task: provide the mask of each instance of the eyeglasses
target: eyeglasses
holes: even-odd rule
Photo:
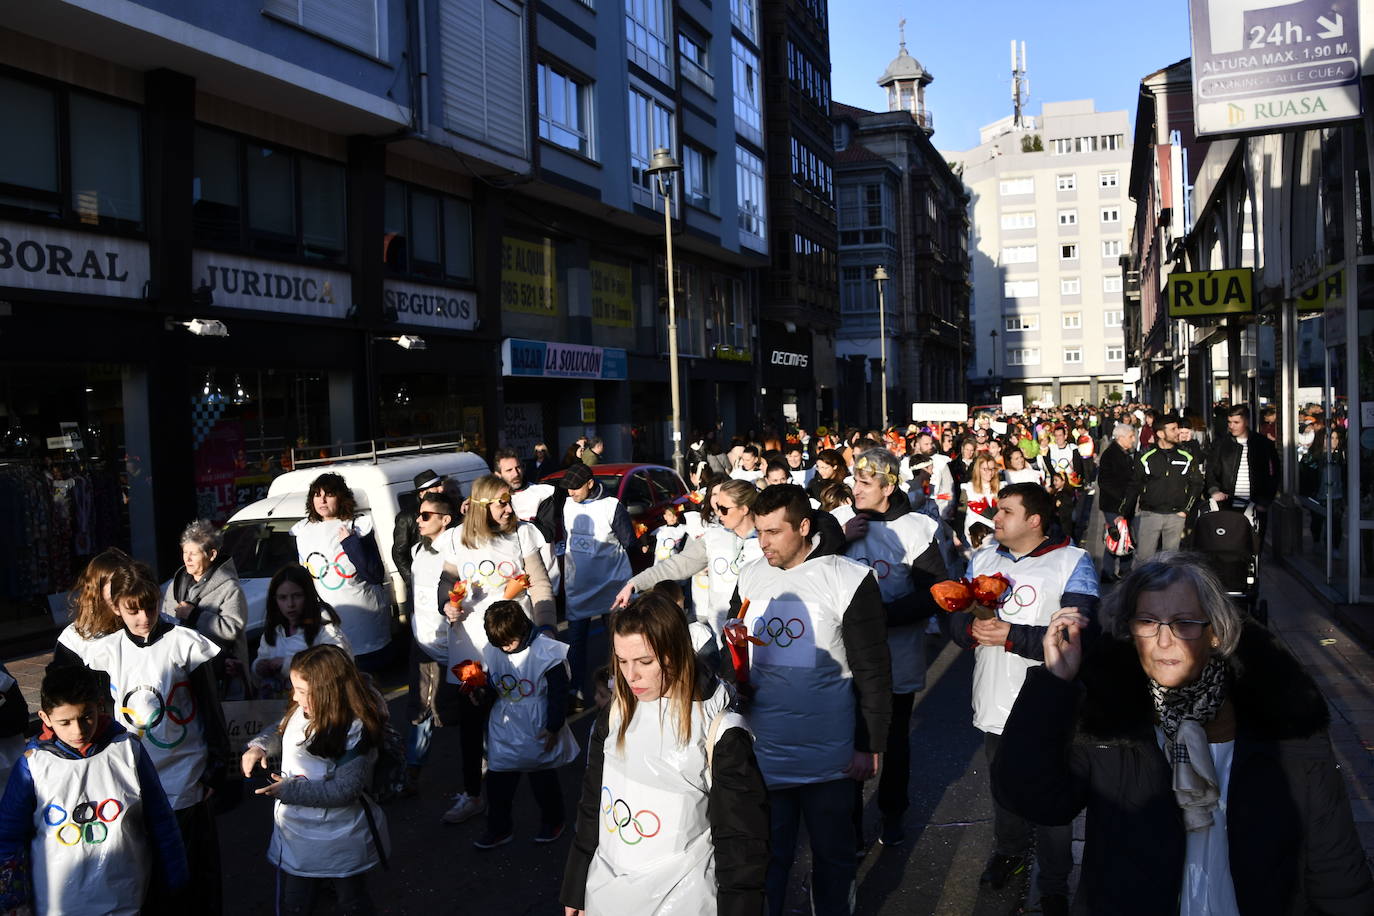
[[[1138,617],[1130,619],[1130,630],[1133,636],[1148,639],[1157,637],[1161,625],[1167,625],[1175,637],[1185,640],[1195,640],[1201,637],[1205,629],[1210,625],[1210,621],[1177,619],[1169,621],[1162,621],[1145,617]]]
[[[418,514],[418,518],[422,521],[428,522],[430,520],[435,517],[447,517],[449,514],[435,511],[420,511]]]
[[[738,506],[725,506],[717,504],[713,504],[712,508],[718,513],[724,515],[738,508]]]
[[[510,496],[506,495],[495,499],[490,498],[476,499],[475,502],[482,505],[489,505],[493,503],[497,503],[503,505],[509,505],[512,501]]]

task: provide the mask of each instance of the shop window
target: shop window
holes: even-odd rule
[[[144,222],[141,113],[135,107],[81,93],[0,77],[0,117],[7,126],[6,141],[0,151],[0,210],[108,228],[139,229]]]
[[[385,265],[390,272],[434,279],[472,280],[471,229],[471,209],[465,201],[426,191],[393,181],[386,184],[383,246]]]
[[[222,245],[267,255],[341,261],[345,252],[347,227],[345,169],[340,164],[202,127],[195,132],[192,225],[197,243]]]

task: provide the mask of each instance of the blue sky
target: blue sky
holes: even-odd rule
[[[1120,4],[1085,0],[964,0],[958,3],[914,2],[910,0],[830,0],[832,95],[837,102],[883,111],[887,101],[875,82],[898,50],[898,21],[906,17],[907,50],[936,78],[927,91],[927,106],[935,120],[934,142],[940,149],[961,150],[978,144],[978,127],[1011,114],[1009,42],[1014,38],[1026,42],[1030,83],[1029,114],[1039,114],[1041,102],[1095,98],[1098,110],[1128,110],[1133,120],[1140,78],[1190,54],[1187,0]]]

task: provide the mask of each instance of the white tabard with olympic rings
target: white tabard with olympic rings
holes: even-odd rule
[[[752,663],[756,665],[801,668],[814,668],[816,664],[816,646],[814,629],[811,616],[806,604],[799,599],[781,596],[762,602],[760,607],[752,604],[744,622],[750,633],[763,644],[751,646]]]

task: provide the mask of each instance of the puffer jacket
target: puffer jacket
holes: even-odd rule
[[[213,566],[200,583],[194,581],[183,566],[178,569],[163,596],[161,613],[177,621],[176,608],[182,600],[189,600],[196,606],[181,623],[194,628],[222,649],[221,660],[228,653],[241,662],[248,689],[246,696],[253,694],[253,677],[249,663],[249,653],[246,636],[247,604],[233,558],[226,558]],[[217,677],[222,670],[222,665],[216,660]]]

